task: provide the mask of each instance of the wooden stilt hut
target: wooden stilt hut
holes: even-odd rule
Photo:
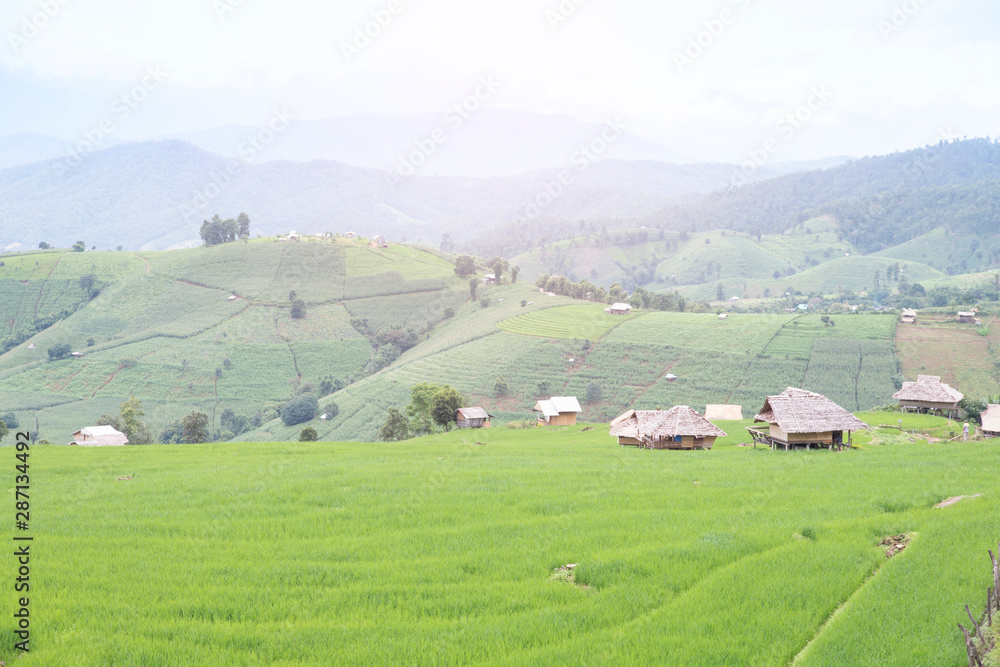
[[[763,408],[755,418],[755,422],[768,424],[763,427],[757,426],[747,427],[754,442],[785,449],[801,447],[809,448],[813,446],[835,448],[850,447],[852,443],[851,437],[852,431],[869,429],[867,425],[843,408],[824,396],[806,390],[788,387],[781,395],[767,397]]]
[[[958,409],[958,403],[965,397],[962,393],[941,382],[941,378],[937,376],[920,375],[916,382],[904,382],[901,390],[894,394],[893,399],[897,400],[903,411],[928,412],[933,412],[954,417]]]
[[[711,449],[717,437],[723,437],[727,434],[688,406],[678,406],[668,410],[640,411],[630,410],[612,422],[610,435],[618,438],[619,445],[640,447],[652,449],[692,450],[697,449]]]

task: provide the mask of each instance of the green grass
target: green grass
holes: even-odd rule
[[[800,665],[963,665],[965,653],[956,627],[968,603],[978,610],[990,575],[983,558],[1000,531],[998,443],[867,448],[844,453],[756,451],[721,443],[710,452],[650,452],[618,447],[603,428],[572,429],[462,432],[403,444],[279,444],[259,443],[102,449],[39,447],[32,452],[32,652],[19,661],[33,665],[406,664],[695,664],[786,665],[813,640]],[[883,537],[901,533],[916,535],[905,552],[888,561],[876,545]],[[554,568],[576,562],[576,586],[550,578]],[[986,494],[942,511],[930,508],[946,496]],[[14,659],[12,630],[0,628],[0,659]],[[3,595],[0,612],[10,618],[15,595]]]
[[[500,322],[497,326],[506,331],[522,335],[552,338],[598,340],[615,327],[627,321],[636,315],[612,315],[604,312],[606,307],[602,304],[589,304],[550,308],[533,312]]]

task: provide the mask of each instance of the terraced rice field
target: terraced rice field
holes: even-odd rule
[[[618,447],[602,428],[463,431],[401,444],[257,443],[100,449],[37,447],[32,451],[32,652],[17,659],[23,665],[271,664],[724,665],[928,665],[958,667],[966,663],[959,631],[966,604],[979,611],[990,576],[984,555],[1000,535],[1000,444],[873,446],[846,452],[784,452],[736,447],[743,422],[723,422],[730,435],[708,452],[651,452]],[[0,660],[15,660],[11,623],[0,629]],[[896,535],[908,535],[907,547],[889,559],[879,542]],[[945,497],[982,493],[981,497],[934,510]],[[10,619],[16,595],[0,595],[0,612]],[[573,580],[554,574],[573,563]]]
[[[591,305],[576,305],[551,308],[530,313],[500,322],[497,326],[506,331],[520,335],[564,339],[581,339],[598,340],[614,328],[637,315],[611,315],[604,312],[606,306],[598,304]]]

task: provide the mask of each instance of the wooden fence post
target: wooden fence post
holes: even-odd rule
[[[962,632],[965,640],[969,662],[970,667],[984,667],[978,655],[978,653],[973,642],[970,637],[968,632],[960,623],[958,626]]]
[[[988,627],[992,627],[993,613],[993,589],[988,587],[987,592],[987,609]]]

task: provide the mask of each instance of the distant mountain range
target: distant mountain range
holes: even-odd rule
[[[326,160],[299,162],[277,160],[253,164],[217,155],[177,139],[122,144],[87,155],[79,162],[67,156],[0,170],[0,249],[35,247],[41,240],[63,248],[78,239],[101,248],[162,249],[199,243],[198,229],[202,221],[216,213],[229,217],[245,210],[252,218],[254,233],[349,231],[437,243],[446,232],[458,240],[520,218],[547,217],[576,219],[597,217],[630,218],[651,214],[679,198],[708,192],[727,185],[735,168],[731,165],[674,165],[661,162],[605,160],[510,176],[486,178],[413,175],[407,179],[387,172]],[[784,173],[777,167],[757,173],[761,179]],[[38,140],[36,154],[59,146]],[[559,183],[562,171],[571,174],[571,182]],[[20,155],[28,154],[23,141]]]

